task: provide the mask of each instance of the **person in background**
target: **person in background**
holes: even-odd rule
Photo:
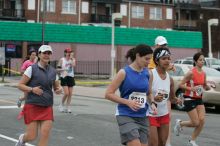
[[[149,115],[148,115],[150,123],[150,130],[149,135],[150,137],[149,142],[149,146],[165,146],[168,137],[169,131],[170,115],[170,111],[168,108],[168,102],[169,98],[176,103],[180,103],[182,101],[181,100],[175,97],[174,90],[174,83],[172,79],[167,72],[167,70],[170,64],[171,58],[171,54],[168,48],[162,47],[160,47],[155,50],[153,54],[153,59],[157,67],[151,70],[152,74],[152,80],[150,80],[150,82],[152,86],[152,93],[157,106],[157,114],[153,114],[153,112],[151,108],[150,109]]]
[[[188,143],[188,146],[198,146],[195,141],[196,141],[197,136],[198,137],[202,130],[205,122],[205,109],[204,104],[202,100],[203,92],[205,90],[210,90],[210,88],[207,84],[206,75],[202,68],[204,64],[204,56],[201,52],[197,52],[199,53],[194,54],[193,59],[194,63],[194,67],[185,75],[179,86],[181,89],[185,90],[184,99],[184,103],[185,109],[190,119],[189,121],[183,121],[179,119],[176,119],[176,123],[174,127],[174,131],[177,137],[180,133],[182,131],[182,127],[191,127],[195,128]]]
[[[163,36],[157,36],[155,40],[155,51],[157,48],[161,48],[165,47],[163,48],[167,47],[168,43],[167,39]],[[166,146],[171,146],[171,121],[169,127],[169,132],[166,144]],[[153,56],[150,61],[150,64],[148,66],[149,69],[154,69],[156,66],[155,61],[154,63]],[[167,103],[170,115],[170,120],[171,118],[171,104],[170,100],[167,100],[168,103]],[[170,64],[168,68],[167,69],[167,70],[171,70],[175,71],[175,68],[173,64]]]
[[[43,45],[39,48],[38,53],[39,61],[26,69],[21,79],[18,84],[18,88],[27,94],[27,99],[25,100],[25,104],[23,109],[24,117],[24,121],[26,125],[26,129],[25,133],[20,135],[18,141],[15,146],[25,146],[26,142],[34,141],[38,136],[38,131],[40,134],[39,140],[38,142],[38,146],[47,146],[50,133],[52,127],[52,123],[54,119],[53,112],[53,93],[52,88],[56,94],[60,94],[62,91],[62,87],[60,86],[58,78],[56,78],[56,70],[48,64],[50,60],[52,53],[52,48],[48,45]]]
[[[121,139],[121,144],[129,146],[147,146],[148,138],[148,120],[145,113],[149,110],[148,106],[147,101],[148,100],[152,109],[156,112],[155,102],[153,100],[151,93],[151,85],[149,84],[150,76],[149,71],[147,67],[152,56],[153,51],[148,45],[141,44],[131,49],[127,53],[126,58],[131,60],[132,63],[119,71],[107,89],[105,94],[105,98],[114,102],[118,103],[116,114],[116,118],[118,123]],[[120,96],[115,93],[118,88],[120,92]]]
[[[57,69],[60,74],[61,85],[63,88],[64,94],[62,98],[61,104],[59,106],[59,110],[60,112],[64,112],[71,113],[71,109],[70,107],[73,91],[73,86],[75,86],[74,72],[74,68],[76,64],[75,58],[72,56],[74,55],[72,49],[70,48],[66,48],[64,51],[64,57],[62,57],[59,61],[58,65],[58,69]]]
[[[35,49],[30,49],[28,53],[28,55],[22,65],[21,70],[22,75],[28,67],[37,62],[37,53]],[[26,98],[27,94],[25,92],[24,95],[20,97],[19,98],[17,102],[17,106],[20,107],[21,107],[22,101],[24,101]]]

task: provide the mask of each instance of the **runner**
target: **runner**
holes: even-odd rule
[[[60,81],[61,79],[61,86],[63,87],[64,95],[63,95],[61,103],[59,107],[59,111],[62,112],[66,112],[71,113],[71,107],[70,109],[71,100],[73,92],[73,86],[75,86],[74,72],[75,62],[75,58],[73,58],[73,52],[71,48],[66,48],[64,51],[64,57],[60,59],[60,60],[58,64],[58,69],[56,70],[60,71],[61,76]],[[65,104],[66,102],[66,106]]]
[[[170,116],[170,112],[168,108],[168,103],[169,97],[176,103],[181,103],[181,100],[175,97],[174,90],[174,83],[172,79],[166,71],[168,70],[170,63],[171,60],[170,55],[171,55],[169,49],[164,47],[160,47],[155,50],[153,55],[153,59],[156,65],[156,69],[152,69],[152,81],[151,79],[152,85],[152,91],[155,102],[156,100],[158,114],[152,114],[153,112],[151,108],[150,109],[149,115],[150,127],[150,136],[149,145],[152,146],[165,146],[168,137],[169,131]]]
[[[149,80],[150,76],[147,67],[152,56],[153,51],[149,46],[141,44],[131,49],[127,52],[126,59],[130,58],[132,62],[131,64],[125,67],[119,71],[114,79],[107,89],[105,95],[106,99],[110,100],[114,102],[118,103],[116,114],[116,118],[118,123],[121,139],[121,144],[129,146],[147,146],[148,138],[148,120],[146,116],[146,113],[148,109],[148,105],[146,102],[148,96],[148,99],[151,104],[151,108],[156,112],[155,102],[152,100],[151,89],[151,85],[149,85]],[[118,88],[120,92],[120,97],[115,93]]]
[[[36,63],[37,59],[36,60],[37,56],[36,58],[37,53],[36,50],[32,49],[31,49],[28,54],[28,56],[27,56],[25,61],[23,63],[21,69],[21,73],[23,74],[26,69],[33,64]],[[24,91],[24,94],[21,98],[20,96],[17,102],[17,106],[20,107],[21,107],[22,101],[24,101],[26,98],[27,95]]]
[[[205,121],[205,108],[202,100],[203,90],[210,90],[210,88],[207,84],[206,77],[206,75],[202,68],[204,64],[204,56],[200,51],[193,56],[194,64],[194,66],[185,76],[181,82],[179,86],[184,90],[185,90],[184,98],[185,100],[184,101],[185,109],[190,119],[189,121],[181,121],[180,119],[176,119],[176,123],[174,127],[174,132],[178,137],[182,129],[182,127],[194,127],[194,130],[188,143],[188,146],[199,146],[195,143],[196,139],[199,135],[203,128]]]
[[[38,128],[40,135],[38,145],[40,146],[44,146],[48,145],[48,140],[49,136],[52,126],[52,121],[54,120],[53,113],[53,107],[52,109],[53,102],[53,98],[52,85],[56,94],[60,94],[63,88],[59,85],[59,81],[56,78],[56,70],[48,64],[50,60],[52,52],[52,48],[47,45],[42,45],[38,51],[39,57],[39,61],[31,66],[28,67],[24,73],[18,85],[19,89],[27,93],[27,98],[23,109],[24,117],[24,121],[26,125],[26,132],[20,135],[18,141],[15,146],[25,146],[25,143],[32,141],[36,139],[38,134]]]
[[[157,36],[155,40],[155,50],[158,48],[165,47],[163,48],[167,47],[168,43],[167,39],[163,36]],[[169,127],[169,132],[166,144],[166,146],[171,146],[171,121]],[[150,61],[150,63],[148,67],[148,68],[153,69],[156,67],[156,64],[154,63],[153,56]],[[171,104],[170,100],[167,100],[168,103],[167,103],[170,115],[170,120],[171,118]],[[168,70],[172,70],[175,71],[175,68],[173,64],[170,64],[168,68]]]

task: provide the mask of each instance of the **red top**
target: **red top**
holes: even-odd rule
[[[186,83],[186,86],[189,87],[193,87],[198,86],[197,90],[196,91],[192,91],[186,90],[185,93],[186,96],[189,96],[193,98],[202,98],[203,91],[203,87],[205,82],[205,73],[204,71],[200,72],[198,72],[198,70],[194,67],[193,66],[192,71],[191,69],[193,76],[192,74],[192,79]]]

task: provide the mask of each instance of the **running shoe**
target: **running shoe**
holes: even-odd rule
[[[65,110],[62,104],[60,104],[59,107],[59,111],[61,112],[65,112]]]
[[[21,134],[19,137],[19,139],[17,143],[16,142],[15,146],[26,146],[24,142],[23,143],[23,138],[24,134]]]
[[[70,108],[68,108],[67,111],[67,113],[72,113],[72,112]]]
[[[176,122],[174,128],[174,132],[176,136],[179,136],[181,131],[182,131],[182,129],[180,125],[181,120],[180,119],[176,119]]]
[[[188,146],[198,146],[195,141],[190,140],[187,145]]]
[[[20,109],[22,102],[23,101],[19,98],[17,102],[17,105]]]

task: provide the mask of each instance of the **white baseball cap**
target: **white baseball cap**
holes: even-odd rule
[[[155,40],[155,45],[163,45],[168,44],[168,43],[165,37],[161,36],[158,36]]]
[[[47,45],[41,45],[38,51],[39,52],[44,52],[48,51],[53,52],[51,46]]]

